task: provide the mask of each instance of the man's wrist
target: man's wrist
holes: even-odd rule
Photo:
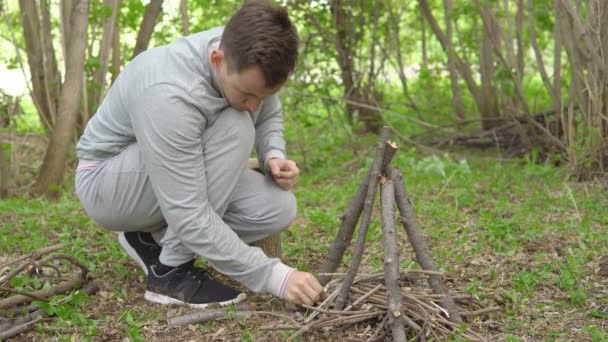
[[[280,298],[284,298],[284,293],[289,276],[296,270],[280,262],[278,262],[273,266],[271,274],[268,280],[268,291],[272,294]]]
[[[270,150],[265,154],[264,163],[264,170],[268,171],[268,162],[272,159],[276,159],[285,160],[286,158],[285,154],[280,150],[276,149],[272,149],[274,150]]]

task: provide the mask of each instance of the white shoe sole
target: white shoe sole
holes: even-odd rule
[[[118,236],[118,239],[121,246],[130,257],[139,265],[146,275],[147,277],[148,273],[148,270],[145,264],[138,254],[131,246],[126,239],[124,232],[120,232]]]
[[[171,304],[185,305],[191,308],[200,309],[204,309],[210,306],[226,306],[238,303],[246,299],[246,293],[241,293],[234,299],[227,301],[215,303],[200,304],[196,304],[188,303],[182,301],[165,295],[155,293],[150,291],[146,291],[144,297],[148,301],[164,305]]]

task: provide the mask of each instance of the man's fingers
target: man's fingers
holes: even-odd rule
[[[308,280],[308,284],[315,292],[314,302],[325,300],[327,295],[325,293],[323,288],[316,278],[312,277]]]
[[[295,184],[295,180],[291,179],[277,178],[275,178],[275,180],[279,186],[286,190],[290,190],[293,186]]]
[[[268,166],[270,166],[270,171],[273,176],[278,177],[279,177],[281,173],[280,168],[281,170],[279,163],[272,163]]]

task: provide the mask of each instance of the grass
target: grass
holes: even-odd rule
[[[608,253],[608,207],[605,189],[594,183],[572,183],[567,181],[567,169],[536,163],[533,159],[497,161],[478,153],[428,155],[414,148],[402,146],[393,163],[404,172],[406,185],[436,262],[447,273],[451,291],[476,295],[483,304],[503,306],[504,312],[474,319],[468,323],[492,340],[519,341],[608,340],[608,279],[599,275],[597,270],[600,257]],[[82,210],[69,185],[58,202],[20,197],[0,201],[0,261],[56,243],[65,243],[64,252],[74,255],[88,266],[102,290],[92,298],[73,293],[67,300],[58,298],[41,306],[48,312],[57,314],[53,320],[38,325],[26,338],[69,340],[149,340],[188,339],[253,341],[284,340],[290,332],[269,332],[258,328],[277,322],[261,317],[250,318],[242,324],[230,319],[172,329],[165,328],[165,318],[180,309],[155,306],[142,300],[145,277],[121,250],[114,235],[97,227]],[[284,258],[287,263],[303,270],[316,271],[339,225],[338,216],[345,208],[371,162],[374,137],[353,140],[343,135],[319,135],[317,131],[310,129],[292,140],[293,159],[300,160],[307,154],[301,179],[295,191],[299,202],[299,216],[284,236]],[[381,228],[376,216],[369,230],[367,250],[362,269],[379,269],[382,265]],[[249,294],[250,301],[262,310],[279,310],[292,315],[295,309],[267,295]],[[414,264],[414,256],[400,229],[401,265],[405,267]],[[17,278],[12,285],[24,288],[43,287],[31,279]],[[305,147],[301,145],[315,135],[317,139]],[[351,258],[346,256],[343,267]]]

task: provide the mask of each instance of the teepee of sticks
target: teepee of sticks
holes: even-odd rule
[[[312,311],[298,331],[291,336],[290,341],[306,332],[318,329],[328,329],[374,319],[378,322],[375,333],[368,340],[383,340],[390,331],[393,341],[405,341],[412,337],[424,340],[431,337],[441,339],[456,331],[463,322],[460,309],[446,287],[442,274],[437,268],[421,231],[399,170],[390,165],[398,146],[389,140],[389,129],[385,126],[376,145],[374,162],[342,216],[340,229],[330,247],[321,269],[319,281],[327,288],[328,298],[317,307],[308,307]],[[365,246],[367,233],[378,188],[380,188],[380,202],[383,232],[384,272],[366,275],[358,274]],[[400,222],[403,226],[421,269],[400,270],[395,222],[395,206],[398,210]],[[352,257],[352,262],[346,273],[335,273],[351,240],[358,221],[359,225],[358,236]],[[483,340],[479,335],[467,329],[462,335],[472,340]]]

